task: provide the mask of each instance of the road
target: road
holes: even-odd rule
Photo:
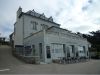
[[[64,65],[60,64],[53,64],[55,63],[49,64],[40,64],[42,65],[28,64],[23,62],[12,56],[11,49],[9,46],[0,46],[0,74],[100,74],[100,60],[91,60],[87,62],[82,63],[70,64],[62,64]]]

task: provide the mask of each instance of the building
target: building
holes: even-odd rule
[[[5,37],[0,37],[0,45],[6,44],[5,43]]]
[[[16,21],[16,23],[14,25],[14,46],[17,54],[21,55],[22,56],[32,56],[34,57],[41,62],[50,63],[54,60],[59,59],[61,57],[89,57],[89,53],[88,50],[89,44],[87,40],[88,39],[83,38],[81,34],[72,33],[71,31],[64,29],[60,28],[60,24],[58,24],[54,22],[52,17],[48,18],[43,14],[40,14],[34,11],[34,10],[26,12],[22,12],[22,8],[20,7],[17,12]]]
[[[12,33],[9,35],[10,41],[10,46],[13,47],[14,47],[14,33]]]

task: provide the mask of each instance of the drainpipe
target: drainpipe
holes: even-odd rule
[[[24,41],[24,14],[23,17],[23,45],[24,49],[23,47],[24,56],[25,56],[25,52]]]

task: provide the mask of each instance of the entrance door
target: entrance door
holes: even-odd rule
[[[42,53],[43,55],[42,47],[42,43],[39,43],[39,50],[40,60],[43,61],[43,56]]]
[[[46,54],[47,58],[47,63],[50,63],[51,61],[51,55],[50,46],[46,46],[46,52],[47,56]]]
[[[32,45],[32,53],[34,57],[35,55],[35,45]]]

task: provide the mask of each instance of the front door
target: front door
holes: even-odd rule
[[[50,63],[51,61],[51,55],[50,46],[46,46],[46,50],[47,58],[47,62]]]
[[[35,45],[32,45],[32,55],[35,56]]]
[[[40,61],[43,61],[43,54],[42,47],[42,43],[39,43],[39,51]]]

